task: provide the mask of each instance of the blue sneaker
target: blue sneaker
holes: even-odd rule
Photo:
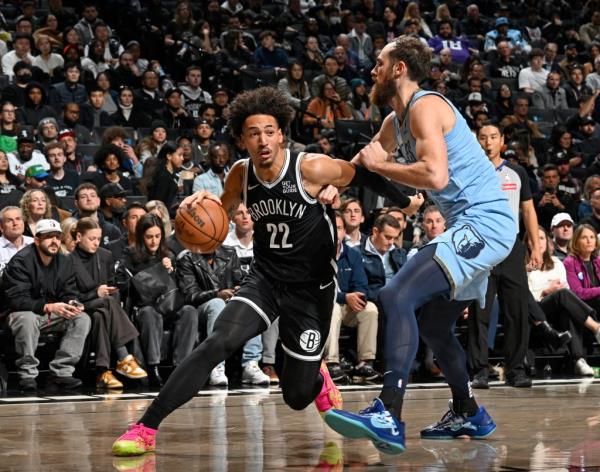
[[[399,421],[386,410],[381,400],[377,397],[373,402],[371,406],[361,411],[357,414],[348,412],[343,410],[331,409],[324,415],[324,420],[333,430],[346,437],[355,439],[362,438],[370,439],[376,448],[381,452],[388,454],[398,454],[404,452],[405,448],[405,426],[403,422]]]
[[[480,406],[476,414],[472,416],[465,416],[457,414],[453,409],[452,400],[449,400],[449,411],[444,415],[440,421],[427,427],[420,432],[422,438],[427,439],[453,439],[462,436],[468,436],[475,439],[481,439],[489,436],[495,431],[496,425],[483,406]]]

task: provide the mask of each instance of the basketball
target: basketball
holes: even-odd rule
[[[203,200],[200,204],[195,204],[190,208],[184,205],[180,206],[176,214],[175,223],[175,230],[177,238],[187,250],[197,253],[210,253],[216,250],[220,246],[227,236],[229,227],[229,221],[226,213],[220,204],[208,198]]]

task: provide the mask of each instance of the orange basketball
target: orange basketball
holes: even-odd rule
[[[184,205],[180,206],[176,214],[175,223],[175,230],[177,238],[187,250],[197,253],[210,253],[216,250],[220,246],[227,236],[229,227],[229,221],[225,210],[216,202],[210,199],[203,199],[200,204],[195,204],[190,208]]]

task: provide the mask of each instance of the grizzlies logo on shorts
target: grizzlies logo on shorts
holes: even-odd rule
[[[465,224],[454,232],[452,236],[452,240],[456,253],[460,256],[466,259],[472,259],[478,256],[481,251],[485,246],[483,239],[479,235],[472,227],[471,225]]]

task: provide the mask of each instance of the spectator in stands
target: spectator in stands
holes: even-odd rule
[[[357,327],[357,364],[353,370],[353,375],[366,380],[375,380],[380,375],[373,369],[373,362],[376,358],[377,344],[378,314],[377,306],[366,299],[368,283],[360,252],[356,249],[348,247],[344,242],[345,236],[344,222],[341,213],[336,213],[337,239],[338,243],[336,255],[338,271],[337,270],[338,288],[332,314],[329,336],[324,351],[324,359],[333,380],[340,380],[345,377],[345,373],[340,366],[339,351],[339,337],[342,324],[348,326]]]
[[[324,73],[315,77],[310,85],[311,89],[311,94],[313,97],[317,97],[321,96],[323,84],[327,81],[331,82],[335,91],[343,101],[347,100],[350,94],[350,88],[347,82],[342,77],[338,77],[337,75],[339,68],[337,61],[333,55],[329,55],[324,59],[323,70]]]
[[[136,151],[136,155],[140,156],[140,160],[144,165],[148,158],[156,157],[162,147],[166,143],[167,137],[167,125],[162,121],[156,120],[151,123],[150,134],[139,141]]]
[[[23,181],[25,177],[26,168],[36,165],[42,166],[45,170],[49,169],[48,163],[45,157],[42,153],[35,149],[35,142],[32,134],[28,129],[24,128],[20,132],[17,138],[17,151],[8,154],[10,169],[11,173],[16,176],[19,180]]]
[[[348,37],[350,40],[350,49],[358,55],[360,69],[369,69],[373,66],[373,61],[372,57],[373,53],[373,42],[371,37],[367,32],[367,18],[361,13],[357,13],[354,18],[354,28],[348,33]]]
[[[176,201],[179,191],[179,179],[178,172],[183,162],[183,149],[171,143],[167,142],[161,149],[157,157],[156,167],[150,178],[148,186],[148,198],[151,200],[159,200],[163,202],[167,208],[171,208]]]
[[[203,171],[200,165],[194,161],[191,136],[183,135],[176,139],[176,145],[182,149],[182,157],[183,159],[179,174],[180,183],[183,188],[183,195],[186,196],[191,195],[192,191],[193,183],[194,178]]]
[[[121,226],[124,230],[120,237],[117,239],[112,241],[106,246],[111,252],[115,261],[119,261],[125,248],[135,244],[135,232],[137,223],[147,212],[143,204],[136,202],[128,203],[126,210],[122,215]]]
[[[25,176],[25,180],[21,188],[26,191],[29,190],[41,189],[46,186],[46,182],[49,176],[48,171],[39,165],[34,165],[27,168]]]
[[[567,102],[570,108],[578,108],[579,100],[584,96],[593,94],[592,90],[586,84],[584,81],[583,70],[580,64],[574,64],[569,67],[569,79],[564,86],[567,96]]]
[[[363,246],[368,236],[360,231],[360,227],[364,222],[365,220],[362,207],[358,199],[354,198],[345,198],[340,207],[340,212],[344,221],[345,229],[345,244],[349,247]]]
[[[600,309],[600,260],[598,257],[598,251],[599,245],[597,233],[594,227],[586,223],[582,223],[575,229],[569,249],[569,255],[564,261],[569,287],[578,297],[589,305],[598,313]]]
[[[131,176],[133,170],[136,177],[140,177],[142,173],[142,166],[133,148],[134,140],[123,127],[116,125],[105,128],[102,138],[102,145],[112,144],[118,146],[123,152],[125,159],[122,165],[123,169]]]
[[[134,62],[132,54],[127,51],[123,51],[118,57],[118,65],[113,71],[113,86],[116,88],[123,86],[128,86],[132,88],[138,88],[141,84],[141,73],[137,66]]]
[[[90,156],[84,156],[77,148],[77,137],[74,131],[70,129],[65,129],[60,131],[58,136],[59,142],[63,143],[65,152],[66,159],[65,168],[73,171],[80,175],[88,170],[93,164],[93,158]]]
[[[123,233],[126,231],[122,223],[122,216],[125,211],[127,201],[126,197],[128,193],[119,183],[108,183],[100,187],[101,210],[105,220],[116,227]]]
[[[561,69],[557,60],[558,48],[557,44],[553,42],[548,42],[544,47],[544,51],[543,66],[546,70],[551,71],[556,71],[560,73]]]
[[[0,228],[1,232],[0,241],[0,277],[6,266],[12,257],[19,251],[29,244],[33,243],[33,238],[25,235],[24,234],[25,225],[22,211],[18,206],[7,205],[0,208]]]
[[[501,17],[496,18],[495,25],[495,29],[488,31],[485,36],[484,51],[487,52],[491,50],[495,50],[497,46],[496,42],[498,38],[505,38],[511,42],[512,47],[518,50],[527,53],[531,52],[531,47],[523,37],[521,33],[518,29],[511,29],[509,26],[509,21],[507,17]]]
[[[319,43],[316,36],[308,36],[299,59],[305,70],[315,73],[323,71],[324,54],[319,48]]]
[[[23,193],[19,188],[22,182],[10,171],[9,159],[7,155],[4,151],[0,151],[0,208],[11,205],[18,205]]]
[[[3,151],[8,152],[16,150],[16,139],[21,128],[20,124],[16,121],[16,105],[8,101],[4,101],[1,106],[0,123],[0,135],[5,137],[2,143]],[[12,138],[12,140],[6,139],[8,138]]]
[[[399,26],[398,15],[397,11],[393,7],[389,6],[385,6],[383,13],[383,21],[382,21],[385,33],[385,37],[386,43],[390,42],[402,34]]]
[[[95,27],[98,23],[103,23],[101,19],[98,18],[98,11],[96,5],[93,3],[89,3],[84,6],[82,17],[77,23],[74,28],[78,35],[80,40],[80,44],[84,45],[90,43],[94,37]],[[110,35],[110,28],[109,33]]]
[[[141,80],[141,88],[137,89],[134,94],[134,103],[140,107],[145,113],[151,115],[153,119],[155,119],[162,115],[165,107],[164,100],[164,94],[159,87],[159,77],[157,72],[149,67],[142,75]]]
[[[588,87],[594,92],[598,89],[600,89],[600,55],[595,57],[593,62],[594,66],[594,72],[588,74],[585,78],[585,82]],[[600,16],[600,11],[598,13]]]
[[[595,70],[594,62],[596,57],[600,56],[600,43],[593,43],[588,47],[586,61],[583,65],[584,77],[586,77],[590,74],[594,72]]]
[[[161,360],[161,344],[163,336],[164,314],[160,313],[155,306],[142,304],[140,295],[132,281],[137,274],[154,266],[161,265],[173,278],[175,274],[174,256],[166,247],[164,228],[162,222],[156,215],[148,214],[140,219],[136,227],[136,233],[135,244],[125,249],[117,269],[116,282],[122,296],[128,298],[127,306],[136,309],[134,313],[134,320],[140,332],[140,340],[145,361],[145,365],[151,384],[160,386],[163,382],[158,368]],[[169,315],[174,326],[172,343],[173,353],[173,365],[179,365],[192,350],[198,336],[198,313],[191,305],[185,305],[174,313]]]
[[[534,91],[532,98],[532,104],[535,108],[551,110],[565,109],[569,108],[565,90],[560,86],[561,78],[560,73],[556,71],[550,71],[547,76],[545,85],[539,89]]]
[[[407,5],[402,19],[400,23],[400,28],[406,35],[407,33],[405,27],[411,20],[416,20],[418,27],[418,31],[425,39],[429,39],[433,37],[433,34],[426,21],[421,15],[421,14],[418,2],[412,1]]]
[[[459,31],[464,35],[471,40],[475,40],[481,51],[485,38],[485,33],[491,29],[487,19],[481,16],[478,4],[469,4],[466,9],[466,16],[462,18],[459,24]]]
[[[116,112],[118,107],[117,106],[118,96],[117,92],[113,90],[112,83],[113,81],[111,73],[107,71],[98,74],[94,83],[103,91],[104,99],[102,107],[102,110],[106,112],[110,115]]]
[[[422,223],[423,235],[418,243],[414,245],[407,255],[407,259],[409,259],[417,253],[419,249],[428,244],[436,237],[444,232],[446,228],[446,221],[438,207],[434,205],[427,206],[423,213],[423,221]]]
[[[273,69],[276,74],[287,72],[288,62],[288,56],[284,49],[275,45],[276,36],[274,32],[270,30],[264,30],[259,35],[259,40],[261,44],[254,52],[254,61],[257,66],[266,68]]]
[[[62,128],[72,130],[77,141],[82,144],[89,144],[91,140],[91,133],[87,128],[80,123],[80,106],[75,103],[68,103],[63,106],[62,121]],[[59,133],[59,140],[60,138],[60,131]]]
[[[165,235],[169,238],[174,235],[174,231],[171,222],[169,211],[166,206],[162,201],[158,200],[151,200],[146,203],[145,208],[147,212],[155,215],[161,219],[165,231]],[[176,256],[184,249],[182,248],[177,252],[173,251]]]
[[[323,128],[332,129],[335,127],[335,121],[342,119],[352,119],[352,113],[348,105],[336,90],[334,82],[328,79],[323,81],[318,95],[311,100],[303,117],[303,123],[307,126],[313,126],[313,135],[316,136]]]
[[[47,117],[40,121],[37,127],[37,139],[38,141],[37,146],[39,150],[43,151],[46,145],[57,141],[59,129],[57,120],[53,117]]]
[[[105,221],[104,216],[100,210],[100,200],[97,188],[92,184],[88,182],[84,182],[77,187],[74,194],[75,198],[74,202],[77,209],[72,216],[78,219],[85,217],[90,217],[99,223],[102,231],[101,247],[107,247],[108,243],[119,238],[121,233],[117,227]]]
[[[210,146],[208,153],[208,159],[210,168],[206,169],[204,173],[199,175],[194,179],[193,192],[202,190],[206,190],[215,195],[221,195],[223,191],[223,183],[229,169],[228,165],[231,157],[230,149],[228,145],[220,143],[215,143]]]
[[[186,129],[190,129],[194,127],[194,120],[186,109],[182,104],[182,91],[177,88],[172,88],[165,93],[165,100],[166,108],[164,112],[162,113],[161,118],[168,128]]]
[[[567,213],[562,212],[555,215],[552,219],[550,227],[553,237],[552,239],[554,250],[553,256],[557,258],[562,262],[568,256],[568,248],[573,235],[574,222],[572,217]]]
[[[82,105],[80,105],[80,123],[84,126],[91,132],[98,127],[109,127],[112,123],[109,114],[102,109],[105,100],[104,96],[104,92],[99,86],[95,84],[89,87],[88,92],[89,102]]]
[[[570,214],[573,218],[577,218],[577,211],[578,203],[574,196],[558,188],[560,179],[557,167],[553,164],[547,164],[543,167],[542,180],[543,187],[540,193],[534,197],[534,202],[540,225],[545,228],[550,229],[552,219],[557,213],[566,212]]]
[[[50,174],[46,183],[47,186],[53,189],[55,195],[59,198],[67,196],[72,196],[79,183],[79,177],[77,173],[69,169],[65,169],[66,159],[64,148],[64,143],[60,142],[55,142],[47,145],[44,149],[44,153],[50,166]]]
[[[51,373],[51,381],[61,388],[75,388],[81,385],[81,380],[73,377],[75,366],[82,354],[86,337],[90,329],[90,319],[80,306],[73,304],[80,296],[75,283],[75,273],[71,260],[59,253],[61,229],[57,221],[45,219],[37,223],[34,243],[24,248],[10,260],[3,274],[3,287],[8,314],[7,322],[15,341],[15,347],[18,357],[16,363],[18,370],[20,389],[27,391],[37,390],[38,362],[35,355],[40,332],[49,329],[65,331],[60,346],[49,366]]]
[[[528,284],[531,292],[551,324],[562,330],[567,330],[571,335],[571,339],[568,345],[570,357],[574,365],[574,371],[576,375],[593,376],[594,370],[586,363],[583,335],[587,327],[600,341],[600,324],[594,318],[595,314],[594,309],[579,298],[568,288],[567,279],[567,274],[564,264],[556,257],[552,256],[547,232],[540,226],[539,230],[540,246],[542,250],[543,259],[542,268],[528,272]],[[551,329],[547,322],[543,322],[543,329]]]
[[[542,67],[542,63],[544,54],[541,49],[536,48],[532,50],[529,56],[530,62],[530,66],[523,69],[519,72],[518,78],[519,90],[523,92],[531,94],[532,93],[539,90],[546,85],[549,72]]]
[[[34,57],[31,53],[31,43],[32,39],[29,35],[21,33],[17,33],[14,37],[12,45],[14,49],[10,51],[2,56],[1,62],[2,68],[2,73],[12,79],[14,72],[14,67],[18,61],[23,61],[29,64],[33,64]]]
[[[37,126],[40,120],[47,117],[55,117],[55,110],[47,104],[46,99],[47,101],[46,93],[43,87],[39,82],[28,82],[25,93],[25,105],[17,110],[17,119],[22,125]]]
[[[600,229],[600,187],[592,189],[589,193],[589,201],[592,211],[590,215],[580,220],[580,224],[586,224],[592,226],[597,233]]]
[[[98,190],[108,183],[118,183],[127,191],[133,193],[134,187],[133,183],[130,178],[125,175],[127,169],[129,170],[126,164],[129,162],[121,147],[114,144],[105,144],[99,148],[94,157],[94,164],[97,170],[92,173],[87,173],[82,176],[82,180],[92,182]]]
[[[192,144],[193,155],[194,162],[200,164],[203,169],[207,169],[210,164],[208,157],[210,147],[213,143],[214,130],[211,124],[205,119],[198,120],[194,129],[194,138]]]
[[[490,66],[490,77],[509,78],[517,78],[523,66],[522,62],[518,56],[514,54],[513,48],[510,42],[506,40],[500,40],[497,45],[497,55],[492,60]]]
[[[404,239],[404,232],[408,225],[407,221],[406,216],[399,207],[391,206],[386,209],[382,209],[385,213],[395,218],[398,222],[400,226],[400,232],[394,243],[397,248],[401,248],[408,252],[412,247],[412,241]]]
[[[307,105],[311,97],[310,94],[308,84],[304,77],[304,68],[299,62],[295,61],[290,64],[285,77],[278,81],[278,89],[284,93],[290,105],[296,109],[301,108]]]
[[[230,90],[238,92],[242,91],[242,81],[239,80],[247,68],[248,64],[252,64],[254,60],[252,53],[244,43],[241,34],[239,30],[230,30],[225,33],[223,40],[223,48],[215,54],[215,65],[216,69],[220,74],[220,82]]]
[[[96,376],[96,389],[121,389],[123,385],[110,370],[111,352],[117,359],[115,371],[126,378],[138,380],[147,377],[146,373],[138,364],[136,360],[127,350],[126,344],[138,337],[139,333],[121,306],[115,281],[114,261],[111,252],[100,247],[101,229],[97,222],[89,218],[83,218],[78,221],[75,229],[76,239],[76,246],[73,252],[68,256],[72,261],[76,277],[77,289],[80,295],[79,299],[92,320],[92,327],[90,339],[95,354]]]
[[[72,62],[68,62],[65,66],[65,78],[64,82],[58,83],[52,87],[50,95],[50,103],[58,110],[68,103],[76,103],[80,105],[84,104],[88,97],[85,87],[80,83],[81,71],[78,65]]]
[[[338,63],[338,71],[336,75],[343,78],[349,83],[353,79],[358,77],[358,71],[351,66],[349,62],[346,50],[341,46],[336,46],[333,51],[333,55]]]
[[[525,95],[520,95],[515,99],[514,110],[514,114],[505,116],[505,117],[500,123],[501,126],[505,128],[510,125],[513,125],[515,129],[521,129],[527,133],[532,139],[540,139],[544,137],[540,131],[538,126],[528,118],[529,110],[529,98]]]
[[[367,300],[377,302],[379,292],[394,275],[406,261],[406,252],[402,249],[397,248],[394,243],[400,232],[400,225],[396,219],[389,215],[384,214],[378,216],[374,222],[371,234],[360,247],[362,253],[362,257],[368,281]]]
[[[35,236],[35,229],[38,222],[43,219],[53,218],[51,205],[45,192],[39,189],[34,190],[29,190],[25,192],[20,202],[20,206],[25,223],[24,234],[31,237]]]
[[[91,43],[87,44],[84,49],[85,53],[85,57],[81,58],[80,64],[82,69],[85,74],[90,75],[95,79],[97,78],[99,74],[108,70],[111,69],[111,64],[105,57],[105,45],[99,39],[94,39]]]
[[[120,88],[118,95],[117,111],[109,116],[113,124],[125,127],[139,128],[144,127],[151,122],[151,117],[140,109],[134,102],[134,92],[130,87],[124,86]]]
[[[590,46],[600,33],[600,10],[596,10],[591,13],[591,17],[589,22],[584,24],[580,26],[579,31],[579,36],[580,40],[584,43],[586,47]]]
[[[429,46],[432,48],[434,53],[437,54],[444,48],[449,48],[452,53],[452,60],[456,63],[463,64],[468,59],[471,54],[471,49],[468,40],[455,36],[454,34],[452,21],[445,19],[438,22],[438,34],[428,41]]]
[[[62,56],[53,52],[51,42],[48,36],[43,35],[36,37],[35,44],[40,54],[33,59],[32,65],[39,68],[53,79],[55,70],[60,69],[64,66],[64,60]]]
[[[188,67],[186,71],[185,82],[179,89],[182,95],[182,103],[187,113],[187,115],[196,120],[200,117],[199,107],[205,103],[212,103],[212,98],[210,94],[201,88],[202,76],[201,67],[194,65]]]
[[[378,128],[382,121],[381,111],[377,106],[372,103],[366,87],[366,82],[362,79],[358,78],[350,81],[350,84],[352,92],[352,98],[350,102],[353,120],[371,121],[376,129]]]

